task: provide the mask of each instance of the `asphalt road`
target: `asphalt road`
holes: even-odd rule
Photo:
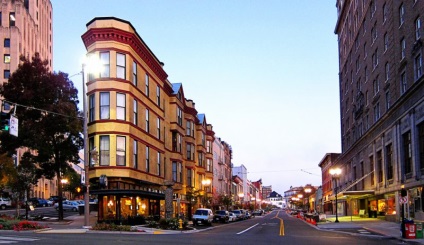
[[[307,245],[316,244],[323,244],[328,245],[335,244],[339,245],[362,244],[405,244],[400,241],[379,236],[366,236],[355,233],[349,233],[317,230],[316,228],[296,218],[291,217],[282,212],[275,211],[265,216],[256,217],[249,220],[236,222],[227,224],[215,224],[211,227],[202,227],[199,232],[190,233],[168,234],[125,233],[113,232],[90,232],[82,234],[53,234],[26,232],[0,231],[0,243],[4,243],[10,241],[16,244],[71,244],[69,245],[96,244],[130,245],[137,244],[218,244],[223,245],[227,244],[231,245],[236,244],[256,245],[261,244],[303,244]]]
[[[28,210],[28,215],[31,216],[38,216],[40,215],[44,217],[53,218],[58,218],[58,211],[56,210],[52,207],[35,207],[33,211]],[[8,208],[4,210],[0,210],[0,215],[3,214],[12,215],[16,215],[16,211],[17,212],[15,208]],[[78,214],[78,212],[70,211],[64,211],[64,218],[65,218],[69,216]],[[25,215],[25,209],[20,209],[20,215]]]

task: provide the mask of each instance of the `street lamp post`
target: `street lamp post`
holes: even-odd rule
[[[84,118],[83,126],[84,148],[84,177],[86,189],[86,191],[84,194],[84,227],[82,228],[91,228],[89,222],[89,166],[88,145],[88,139],[87,118],[87,101],[86,94],[85,73],[85,66],[86,66],[83,62],[82,67],[82,72],[83,100],[83,120]]]
[[[239,208],[243,208],[244,198],[244,192],[243,194],[242,192],[238,194],[239,200],[240,201],[240,205],[241,207]]]
[[[338,211],[337,207],[338,201],[337,196],[338,192],[337,187],[337,180],[339,177],[341,173],[341,169],[339,168],[331,168],[329,172],[332,176],[335,181],[335,191],[336,213],[336,218],[335,222],[337,223],[339,222],[338,217]]]
[[[205,194],[203,200],[204,198],[204,204],[202,205],[206,206],[207,202],[207,191],[208,193],[207,187],[211,184],[211,180],[209,179],[205,179],[203,180],[202,181],[202,186],[203,184]]]

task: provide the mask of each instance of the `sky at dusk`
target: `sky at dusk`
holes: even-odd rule
[[[51,0],[53,7],[53,66],[55,71],[63,71],[71,76],[81,71],[83,56],[87,53],[80,36],[86,31],[86,24],[95,17],[116,17],[130,22],[155,55],[165,64],[164,68],[171,83],[182,83],[186,98],[194,101],[198,112],[206,115],[207,123],[212,124],[215,135],[230,144],[233,150],[233,161],[234,166],[244,165],[248,172],[248,179],[255,181],[261,178],[264,185],[270,185],[281,195],[292,186],[321,185],[321,169],[317,166],[327,152],[340,152],[340,133],[337,40],[334,30],[337,19],[336,0],[301,0],[297,1],[281,0],[148,0],[71,0]],[[82,83],[80,75],[75,75],[71,79],[80,92],[80,100],[82,105]]]

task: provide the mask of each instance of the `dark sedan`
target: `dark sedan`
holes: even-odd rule
[[[31,202],[33,206],[40,207],[45,207],[49,206],[48,201],[42,198],[31,198],[27,200],[29,201],[27,202]]]
[[[229,221],[229,212],[225,210],[219,210],[217,211],[216,211],[214,216],[213,221],[216,222],[228,223]]]

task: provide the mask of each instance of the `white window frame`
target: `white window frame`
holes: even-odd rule
[[[133,102],[133,121],[134,125],[138,125],[138,103],[136,99],[134,99]]]
[[[145,93],[148,98],[149,96],[149,91],[150,93],[149,88],[149,75],[147,72],[145,75]]]
[[[99,75],[100,78],[105,77],[110,77],[110,54],[107,50],[106,52],[100,52],[99,55],[99,59],[102,67],[101,71]]]
[[[102,166],[109,166],[110,164],[110,136],[108,135],[101,135],[99,139],[100,144],[99,145],[99,152],[100,150],[99,159],[99,165]]]
[[[116,165],[119,166],[126,166],[126,137],[124,136],[117,136],[116,141]]]
[[[138,144],[137,140],[133,140],[133,167],[134,169],[138,169]]]
[[[100,119],[110,119],[110,93],[108,92],[100,92]]]
[[[122,79],[126,79],[126,55],[122,53],[116,53],[116,77]]]
[[[133,62],[132,73],[133,73],[132,77],[132,81],[134,86],[137,86],[137,64],[134,60]]]
[[[116,119],[119,120],[126,120],[126,95],[123,93],[117,93],[116,96]]]

